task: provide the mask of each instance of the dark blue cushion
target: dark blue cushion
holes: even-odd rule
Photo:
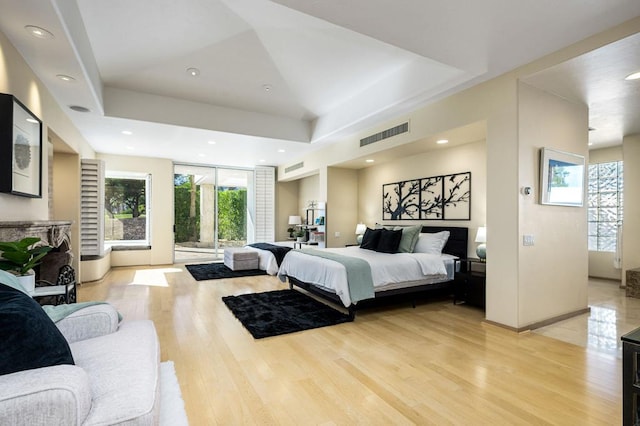
[[[68,344],[64,337],[52,321],[37,302],[27,295],[18,290],[0,283],[0,375],[26,370],[62,364],[75,364]]]
[[[364,234],[360,247],[361,249],[377,250],[378,244],[381,234],[382,229],[373,229],[367,228]]]
[[[378,244],[376,251],[384,253],[397,253],[399,246],[402,236],[402,230],[394,230],[382,229]]]

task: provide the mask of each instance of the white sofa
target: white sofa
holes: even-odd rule
[[[0,425],[7,425],[128,425],[154,425],[159,423],[160,361],[159,343],[153,323],[147,320],[118,322],[118,312],[109,304],[100,304],[82,308],[56,323],[69,345],[76,365],[58,365],[21,371],[0,376]]]

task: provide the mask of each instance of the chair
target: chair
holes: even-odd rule
[[[59,270],[57,278],[55,283],[44,280],[38,280],[36,284],[45,284],[40,286],[36,285],[32,298],[49,297],[54,297],[54,305],[65,303],[67,304],[76,302],[76,281],[75,272],[72,266],[68,265],[63,265]]]

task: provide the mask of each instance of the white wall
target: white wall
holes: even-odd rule
[[[573,103],[522,83],[519,86],[519,117],[520,185],[534,187],[534,193],[529,196],[520,195],[520,210],[519,219],[520,235],[534,235],[535,246],[519,246],[519,323],[521,327],[555,317],[587,309],[588,260],[586,206],[586,185],[583,207],[550,206],[541,204],[539,182],[540,149],[545,147],[588,157],[588,111],[586,105]]]
[[[444,148],[419,154],[360,170],[358,178],[358,220],[362,220],[367,226],[372,227],[377,223],[382,223],[382,184],[427,177],[465,172],[471,172],[471,221],[388,221],[384,224],[415,224],[420,223],[426,225],[460,226],[469,228],[469,242],[468,251],[470,255],[475,257],[475,251],[476,245],[473,241],[478,227],[486,225],[486,144],[484,140],[448,148]],[[489,248],[488,258],[492,257]]]
[[[640,134],[624,136],[623,143],[624,167],[624,202],[623,247],[623,265],[622,284],[626,285],[626,271],[632,269],[640,267],[640,159]]]
[[[359,190],[358,185],[359,179],[357,170],[332,167],[328,168],[327,192],[328,192],[326,216],[325,239],[326,247],[343,247],[347,244],[355,244],[356,240],[355,229],[358,222],[358,194]]]
[[[24,104],[43,122],[42,144],[43,148],[42,165],[42,198],[31,198],[16,196],[8,194],[0,194],[0,217],[2,221],[39,220],[46,220],[51,219],[49,209],[48,197],[49,175],[49,159],[47,153],[48,129],[52,129],[74,150],[88,157],[92,157],[94,153],[86,141],[80,134],[63,111],[17,51],[10,43],[4,34],[0,32],[0,93],[12,94]],[[55,219],[64,220],[59,217]]]
[[[174,200],[173,165],[172,160],[99,154],[98,158],[105,161],[105,171],[138,172],[151,174],[151,208],[149,213],[150,219],[151,250],[135,250],[113,251],[111,255],[111,266],[150,265],[173,264],[174,236],[173,232],[174,216]]]

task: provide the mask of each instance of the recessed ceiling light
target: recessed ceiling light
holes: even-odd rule
[[[625,80],[635,80],[640,79],[640,71],[639,71],[631,74],[626,77],[625,76]]]
[[[365,162],[368,163],[372,163],[376,160],[372,159],[366,159]]]
[[[201,157],[205,157],[206,155],[202,153],[199,153],[198,156]]]
[[[61,74],[56,75],[57,78],[65,82],[74,82],[75,80],[76,79],[72,77],[67,75]]]
[[[125,135],[131,135],[134,133],[131,131],[127,130],[123,130],[121,133]]]
[[[265,84],[262,86],[264,91],[269,92],[273,89],[272,85],[268,84]]]
[[[196,77],[200,75],[200,71],[199,69],[194,67],[191,67],[186,70],[187,74],[193,77]]]
[[[129,150],[134,150],[134,147],[132,146],[127,146],[126,149]]]
[[[449,141],[446,139],[440,139],[442,140],[437,140],[436,143],[439,144],[447,144]]]
[[[81,112],[85,113],[90,112],[90,109],[83,106],[76,105],[73,105],[69,106],[69,108],[77,112]]]
[[[216,143],[216,141],[210,140],[209,139],[208,144],[215,145]]]
[[[283,149],[278,149],[278,152],[280,153],[284,153],[287,152]]]
[[[588,145],[588,146],[592,146],[593,144],[593,142],[589,142]]]
[[[31,35],[37,38],[44,39],[52,39],[55,37],[52,33],[45,29],[40,27],[31,25],[28,25],[24,27]]]
[[[264,159],[260,159],[259,161],[260,163],[264,163],[266,161]]]
[[[27,122],[37,124],[38,122],[38,121],[32,118],[27,118],[26,120]]]

